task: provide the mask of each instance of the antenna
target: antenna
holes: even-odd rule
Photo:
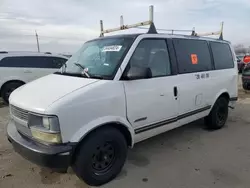
[[[148,33],[157,33],[156,29],[153,22],[154,14],[154,8],[152,4],[149,8],[149,20],[147,21],[139,22],[134,24],[128,25],[124,25],[124,23],[123,16],[120,16],[120,27],[104,30],[103,26],[103,22],[104,21],[100,20],[100,28],[101,34],[100,32],[100,37],[103,37],[105,33],[110,33],[112,32],[124,30],[132,28],[137,28],[139,26],[143,26],[150,25],[150,27]]]

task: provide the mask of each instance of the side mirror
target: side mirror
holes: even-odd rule
[[[243,62],[245,63],[249,63],[250,61],[250,55],[246,55],[245,57],[244,55]]]
[[[152,73],[150,69],[151,68],[145,67],[130,67],[130,69],[125,73],[124,78],[126,80],[132,80],[141,79],[152,78]]]
[[[237,62],[240,63],[242,61],[239,59],[237,59]]]

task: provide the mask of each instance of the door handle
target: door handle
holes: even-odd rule
[[[174,94],[175,99],[177,99],[178,93],[177,87],[176,86],[173,88]]]
[[[31,71],[27,70],[25,71],[23,72],[25,73],[33,73]]]

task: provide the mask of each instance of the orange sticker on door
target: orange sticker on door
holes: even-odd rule
[[[198,59],[197,54],[191,54],[191,60],[192,64],[198,64]]]

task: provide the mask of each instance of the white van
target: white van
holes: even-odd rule
[[[24,84],[46,75],[53,73],[59,70],[64,63],[69,59],[65,57],[60,55],[53,55],[49,53],[24,52],[8,52],[2,51],[4,52],[0,52],[0,95],[7,104],[9,97],[12,91]]]
[[[113,179],[121,171],[126,159],[128,147],[133,147],[135,143],[183,125],[201,118],[205,118],[205,124],[212,129],[219,129],[225,125],[228,115],[228,107],[233,108],[237,99],[237,84],[238,76],[236,56],[230,43],[226,41],[192,36],[170,35],[164,34],[131,34],[102,37],[86,42],[78,52],[70,58],[61,71],[41,78],[29,83],[13,92],[10,97],[10,114],[11,118],[7,130],[9,140],[16,151],[26,158],[40,165],[62,170],[72,166],[78,176],[90,185],[101,185]]]

